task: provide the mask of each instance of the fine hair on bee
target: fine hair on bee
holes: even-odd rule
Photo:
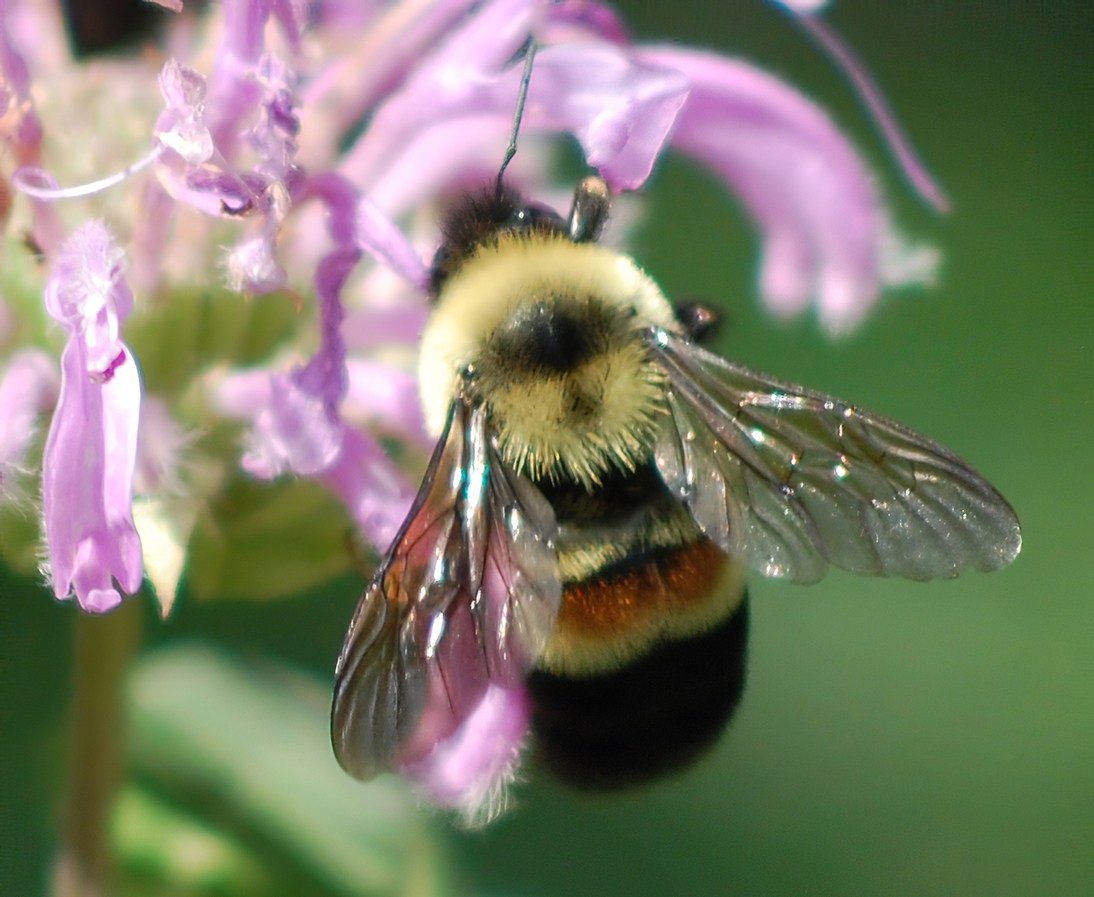
[[[461,201],[445,219],[430,281],[431,311],[420,342],[419,379],[425,421],[438,442],[412,510],[359,603],[337,664],[331,735],[338,760],[349,773],[363,779],[382,771],[418,768],[445,739],[457,738],[491,687],[524,690],[529,697],[532,758],[566,782],[586,788],[613,788],[643,782],[693,761],[722,733],[744,689],[748,623],[745,570],[798,582],[815,582],[833,565],[862,574],[924,580],[1004,567],[1019,553],[1019,521],[1005,499],[978,473],[946,448],[882,416],[720,358],[698,345],[715,322],[712,312],[693,304],[676,308],[633,259],[598,242],[608,217],[612,193],[596,174],[580,180],[568,215],[525,200],[501,179],[516,144],[535,48],[529,45],[509,147],[495,183]]]

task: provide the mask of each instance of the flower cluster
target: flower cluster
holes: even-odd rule
[[[510,129],[521,71],[513,61],[531,34],[539,48],[511,179],[531,195],[552,197],[550,136],[570,133],[615,192],[641,189],[660,155],[670,148],[696,158],[722,179],[754,218],[762,236],[759,295],[777,314],[797,314],[814,304],[822,324],[836,332],[856,325],[884,286],[892,233],[874,181],[854,149],[820,109],[781,81],[743,61],[680,46],[635,44],[613,10],[594,0],[396,0],[368,3],[228,0],[201,20],[183,11],[163,42],[165,56],[77,63],[64,50],[58,8],[38,0],[0,1],[1,127],[5,150],[0,171],[0,212],[6,224],[0,318],[0,524],[9,530],[41,476],[41,540],[54,593],[92,611],[108,611],[149,577],[166,614],[187,562],[195,569],[227,565],[232,546],[209,537],[226,529],[217,515],[255,500],[254,481],[314,481],[335,497],[370,544],[382,550],[394,536],[415,494],[390,447],[414,459],[430,450],[408,361],[424,318],[437,203],[494,175]],[[468,771],[462,731],[407,772],[444,804],[472,803],[468,776],[499,777],[498,769]],[[298,532],[305,512],[299,492],[263,524],[286,533]],[[788,4],[836,58],[843,48],[806,3]],[[470,722],[497,731],[497,706],[486,701]],[[926,194],[934,188],[909,156],[905,168]],[[876,105],[866,74],[851,61],[849,72]],[[503,765],[522,728],[516,724],[498,754]],[[18,565],[20,548],[5,535],[5,554]],[[60,187],[118,170],[85,187]],[[875,107],[884,130],[893,127],[880,105]]]

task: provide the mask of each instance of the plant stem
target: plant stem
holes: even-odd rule
[[[110,823],[114,802],[121,779],[125,746],[124,703],[124,676],[129,663],[138,646],[143,606],[139,595],[123,601],[117,609],[103,616],[80,612],[75,629],[72,720],[68,782],[62,810],[60,849],[53,875],[53,897],[106,897],[114,870],[110,845]]]

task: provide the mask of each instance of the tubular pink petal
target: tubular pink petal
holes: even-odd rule
[[[370,543],[377,546],[389,546],[398,532],[411,505],[416,489],[388,456],[376,440],[347,426],[343,426],[341,450],[337,462],[316,477],[341,499]]]
[[[107,381],[99,383],[89,378],[83,345],[76,337],[69,342],[62,357],[62,386],[47,439],[43,461],[42,497],[50,573],[56,597],[66,599],[74,589],[82,608],[95,611],[107,610],[122,600],[112,585],[112,577],[127,594],[138,591],[143,576],[140,543],[132,517],[131,504],[141,386],[135,363],[128,352]]]
[[[328,69],[302,86],[302,114],[306,120],[301,136],[301,162],[308,170],[318,170],[330,166],[339,152],[337,144],[380,104],[407,76],[415,61],[427,57],[440,41],[447,39],[476,4],[475,0],[404,0],[398,3],[386,3],[376,16],[362,15],[362,6],[356,6],[351,14],[360,29],[347,52],[332,60]],[[325,9],[320,12],[321,22],[326,26]],[[338,19],[349,17],[341,10],[337,10]],[[338,38],[345,38],[350,32],[343,31]]]
[[[85,376],[94,382],[109,382],[118,366],[127,359],[128,351],[120,341],[121,326],[132,310],[134,297],[123,279],[124,255],[101,222],[91,221],[75,231],[65,243],[59,253],[45,291],[46,310],[81,344],[81,358],[86,365]]]
[[[0,4],[0,94],[6,112],[14,113],[10,121],[5,113],[5,143],[19,165],[35,164],[40,161],[42,134],[42,126],[33,105],[30,89],[30,79],[27,65],[13,43],[9,33],[8,12],[4,4]]]
[[[689,82],[674,67],[651,64],[612,45],[592,42],[548,48],[537,57],[537,64],[548,70],[541,80],[542,90],[530,89],[530,125],[572,132],[583,147],[588,163],[597,168],[615,191],[638,189],[647,179],[672,130],[688,96]]]
[[[417,308],[401,306],[389,308],[365,309],[348,313],[342,331],[349,347],[354,350],[367,349],[389,343],[413,344],[417,342],[429,310],[423,305]],[[351,393],[353,388],[351,376]]]
[[[385,432],[394,434],[425,450],[431,450],[436,439],[429,435],[425,425],[419,395],[419,383],[416,375],[374,362],[350,359],[347,363],[349,389],[342,410],[348,418],[373,420]]]
[[[331,238],[338,247],[347,250],[357,244],[356,217],[360,200],[358,188],[351,182],[336,172],[322,172],[305,179],[301,185],[296,200],[298,204],[312,198],[318,199],[327,209],[327,228]]]
[[[360,259],[361,253],[354,245],[338,247],[321,260],[315,279],[320,315],[320,346],[310,361],[292,374],[295,382],[313,394],[319,396],[332,419],[337,418],[337,408],[346,391],[345,346],[341,331],[344,312],[339,293]]]
[[[137,223],[134,228],[130,252],[131,261],[130,278],[138,292],[154,293],[163,278],[164,259],[168,244],[175,209],[174,203],[156,179],[148,179],[141,188]]]
[[[298,44],[301,24],[290,0],[227,0],[223,3],[225,28],[224,49],[243,62],[255,62],[264,48],[264,32],[267,21],[271,16],[279,22],[285,35],[294,47]]]
[[[288,471],[304,476],[320,474],[337,461],[342,447],[344,428],[337,409],[346,390],[345,348],[341,333],[344,312],[340,298],[341,289],[360,258],[361,252],[353,243],[353,214],[356,190],[336,174],[328,174],[305,182],[303,196],[316,195],[328,208],[328,229],[338,245],[319,262],[315,277],[316,295],[319,301],[320,345],[311,359],[288,376],[272,375],[269,405],[255,417],[249,450],[242,462],[245,469],[257,476],[272,477]]]
[[[544,20],[537,32],[539,39],[546,44],[577,40],[598,39],[624,46],[630,42],[630,35],[617,11],[608,5],[587,0],[562,0],[548,5],[544,11]]]
[[[298,50],[301,22],[297,19],[291,0],[229,0],[223,4],[224,29],[221,47],[210,80],[206,117],[215,145],[227,159],[234,160],[241,142],[245,139],[244,127],[255,108],[262,100],[263,88],[257,76],[257,67],[265,47],[265,26],[271,15],[279,21],[292,49]]]
[[[213,157],[214,147],[212,137],[204,123],[204,102],[207,85],[205,77],[195,70],[172,58],[167,61],[159,77],[159,88],[165,103],[165,109],[156,122],[154,136],[161,145],[176,152],[189,164],[201,164]]]
[[[863,163],[848,142],[818,107],[777,79],[745,63],[702,52],[663,47],[642,50],[641,57],[678,69],[690,79],[692,87],[673,134],[673,145],[705,162],[731,185],[760,224],[765,243],[760,282],[765,300],[777,313],[797,312],[813,297],[821,319],[831,326],[845,327],[857,321],[875,300],[878,287],[878,252],[883,216],[879,196]]]
[[[209,162],[198,166],[187,163],[184,158],[172,150],[166,148],[155,156],[155,173],[163,189],[174,199],[213,217],[240,218],[250,214],[258,207],[268,182],[258,177],[238,174],[215,151]]]
[[[878,128],[911,185],[923,198],[941,212],[949,211],[950,203],[940,185],[930,174],[916,152],[868,67],[834,29],[815,16],[802,14],[796,20],[830,58],[850,82]],[[800,2],[793,5],[803,7],[799,12],[812,12],[814,4]],[[818,2],[815,7],[824,5]]]
[[[536,77],[531,80],[523,124],[525,131],[571,132],[580,140],[590,164],[597,167],[615,190],[638,188],[648,176],[687,97],[688,80],[672,67],[635,58],[620,48],[600,41],[544,47],[536,56]],[[362,188],[369,190],[380,174],[429,128],[439,123],[463,121],[480,128],[485,117],[509,124],[522,71],[514,66],[499,75],[480,76],[473,80],[453,81],[454,73],[432,66],[421,72],[378,111],[371,126],[344,162]]]
[[[179,422],[175,420],[166,402],[156,397],[146,396],[142,402],[138,433],[136,464],[134,474],[134,491],[141,496],[158,493],[179,494],[182,490],[179,474],[180,456],[191,440]]]
[[[429,280],[429,269],[404,234],[367,198],[362,197],[356,207],[355,232],[357,245],[394,270],[415,286],[424,289]]]
[[[300,126],[296,113],[298,103],[295,92],[297,78],[296,73],[273,55],[267,54],[260,59],[255,72],[255,78],[262,90],[257,119],[245,136],[258,155],[259,161],[255,168],[257,172],[275,180],[284,181],[293,169],[296,150],[296,139]]]
[[[272,390],[272,378],[269,370],[257,369],[247,369],[222,376],[217,370],[205,376],[205,383],[209,400],[217,412],[224,416],[241,420],[253,420],[271,402]]]
[[[257,414],[248,441],[249,447],[241,462],[244,469],[255,476],[268,479],[290,472],[303,476],[314,475],[327,469],[337,460],[341,446],[341,429],[338,423],[330,419],[322,399],[302,388],[289,377],[275,374],[270,379],[270,403]]]
[[[437,804],[458,810],[472,823],[486,822],[504,808],[505,789],[513,780],[530,718],[530,703],[523,689],[508,689],[491,683],[476,707],[455,732],[438,742],[424,758],[405,765],[401,771]]]
[[[371,184],[368,197],[362,201],[362,222],[368,222],[370,227],[394,228],[388,217],[397,218],[436,197],[460,190],[477,189],[494,177],[511,129],[511,123],[495,116],[479,116],[435,123],[409,141],[398,156],[386,160],[384,172],[365,174]],[[506,171],[510,182],[520,182],[522,169],[529,168],[529,156],[538,156],[533,146],[534,135],[526,135],[521,137],[521,148]],[[356,170],[348,165],[341,170],[349,178],[357,177]],[[366,218],[365,214],[380,216],[375,224]]]
[[[84,609],[101,610],[120,601],[112,585],[112,576],[128,594],[139,589],[142,578],[141,552],[131,508],[141,394],[139,372],[130,351],[120,339],[121,325],[132,309],[133,297],[122,277],[124,256],[100,221],[90,221],[73,233],[60,249],[44,294],[47,311],[65,327],[70,337],[63,354],[61,387],[46,443],[43,464],[43,508],[51,574],[57,598],[66,598],[73,589]]]
[[[259,235],[238,243],[225,257],[227,284],[231,290],[254,296],[267,294],[284,288],[288,280],[287,273],[275,255],[274,236],[265,227]]]

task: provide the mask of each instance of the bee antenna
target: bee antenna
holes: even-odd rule
[[[498,173],[496,183],[496,194],[499,200],[503,193],[503,175],[509,163],[515,155],[517,147],[517,138],[526,100],[533,64],[536,52],[536,42],[530,34],[523,47],[525,54],[524,66],[519,86],[516,108],[512,125],[509,143]]]

